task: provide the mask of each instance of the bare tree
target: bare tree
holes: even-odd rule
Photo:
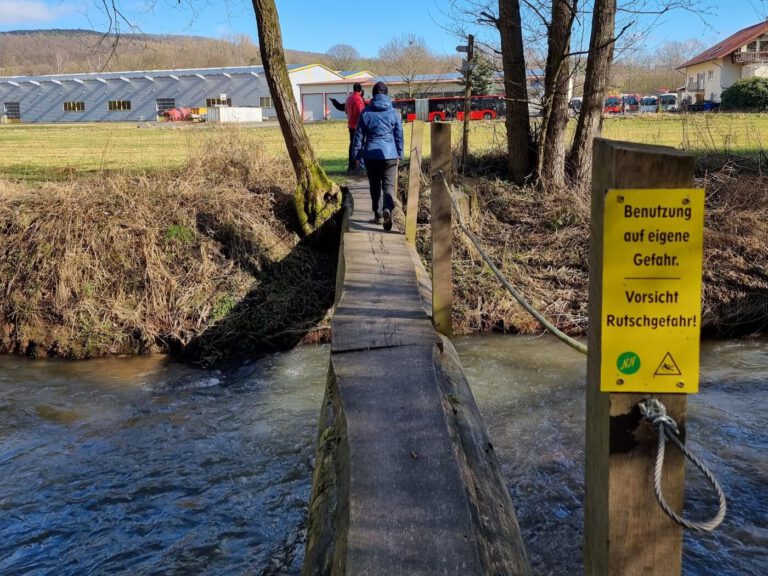
[[[498,19],[489,12],[484,12],[482,16],[485,20],[494,24],[500,33],[502,60],[504,72],[504,83],[507,106],[506,120],[508,157],[507,161],[508,175],[512,181],[522,184],[531,171],[531,137],[529,116],[526,69],[524,55],[522,24],[519,0],[498,0]]]
[[[616,9],[617,5],[616,0],[595,0],[592,21],[592,27],[582,103],[576,130],[569,157],[569,173],[576,182],[583,183],[589,182],[591,174],[592,156],[592,140],[600,131],[602,124],[602,108],[614,50]]]
[[[406,34],[392,39],[379,49],[378,56],[384,73],[396,75],[400,77],[404,85],[403,96],[410,97],[416,96],[430,91],[437,81],[424,78],[425,72],[433,72],[437,73],[446,72],[455,67],[455,59],[440,58],[428,48],[424,39],[413,34]]]
[[[566,129],[568,121],[568,88],[570,80],[571,35],[578,10],[578,0],[552,0],[551,19],[548,25],[548,48],[545,72],[543,107],[538,149],[536,173],[538,180],[543,184],[559,189],[565,186]]]
[[[352,70],[356,66],[360,59],[360,56],[357,50],[352,46],[345,44],[336,44],[328,49],[326,53],[330,61],[331,67],[338,71]]]
[[[283,48],[279,19],[274,0],[253,0],[259,37],[259,46],[266,77],[278,119],[297,180],[297,188],[294,195],[294,201],[300,223],[305,234],[310,234],[321,226],[341,205],[341,196],[338,186],[330,180],[320,166],[316,159],[297,108],[288,74]]]

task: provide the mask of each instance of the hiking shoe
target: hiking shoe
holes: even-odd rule
[[[392,220],[391,211],[388,209],[384,209],[383,214],[383,229],[386,231],[390,231],[392,228]]]
[[[369,220],[368,222],[373,224],[380,225],[382,222],[382,220],[380,216],[376,215],[374,218]]]

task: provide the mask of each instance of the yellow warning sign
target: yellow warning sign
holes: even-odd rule
[[[613,392],[698,393],[704,206],[704,189],[611,189],[606,193],[604,221],[601,338],[601,390]]]

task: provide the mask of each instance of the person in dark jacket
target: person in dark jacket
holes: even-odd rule
[[[372,223],[382,223],[385,230],[392,230],[392,212],[394,208],[395,183],[399,160],[404,161],[404,142],[401,118],[387,94],[389,89],[385,83],[379,82],[373,86],[373,97],[360,116],[353,140],[353,155],[357,163],[362,157],[366,166],[374,215]]]

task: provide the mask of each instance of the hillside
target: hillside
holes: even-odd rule
[[[245,34],[227,39],[215,39],[203,37],[168,35],[124,34],[118,37],[109,36],[90,30],[48,30],[44,31],[14,31],[0,33],[0,76],[57,74],[105,71],[212,67],[261,64],[261,60],[257,46]],[[286,60],[293,64],[324,63],[328,58],[323,54],[298,51],[286,49]]]

